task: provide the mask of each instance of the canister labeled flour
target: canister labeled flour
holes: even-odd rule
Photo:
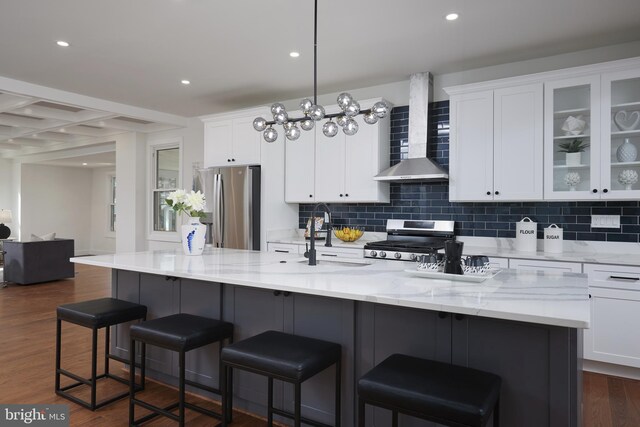
[[[555,224],[551,224],[550,226],[544,229],[544,251],[551,253],[561,253],[563,250],[563,229],[559,227]]]
[[[537,223],[532,221],[530,218],[526,217],[516,223],[516,243],[515,247],[517,251],[535,252],[537,249]]]

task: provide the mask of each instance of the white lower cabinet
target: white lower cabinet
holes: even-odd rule
[[[591,264],[585,264],[584,271],[589,275],[591,304],[591,328],[584,331],[584,359],[640,368],[640,341],[637,330],[636,325],[640,324],[640,267]]]
[[[504,258],[490,257],[489,262],[490,266],[493,268],[505,269],[509,268],[509,260],[508,258]]]
[[[517,259],[509,258],[509,268],[513,269],[528,270],[540,270],[548,272],[559,272],[582,273],[582,263],[567,262],[523,259]]]
[[[299,254],[300,245],[294,244],[277,243],[273,243],[269,242],[267,246],[267,251],[269,252],[284,253]]]
[[[327,247],[322,245],[318,246],[317,244],[316,248],[317,254],[317,259],[346,258],[358,258],[362,259],[364,256],[364,250],[361,248],[353,248],[331,247]]]

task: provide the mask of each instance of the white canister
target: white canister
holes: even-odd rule
[[[526,217],[516,223],[516,243],[515,247],[517,251],[535,252],[537,249],[537,223],[532,221],[530,218]]]
[[[563,229],[559,227],[555,224],[551,224],[550,226],[544,229],[544,251],[551,253],[561,253],[563,250]]]

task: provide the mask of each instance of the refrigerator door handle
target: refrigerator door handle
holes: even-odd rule
[[[222,177],[221,173],[214,176],[214,181],[213,194],[214,200],[212,214],[212,230],[213,232],[212,243],[214,247],[223,247],[224,237],[223,233],[224,213],[224,195]]]

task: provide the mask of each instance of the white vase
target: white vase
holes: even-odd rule
[[[576,152],[574,153],[566,153],[566,165],[569,166],[580,166],[581,164],[581,152]]]
[[[619,162],[634,162],[637,158],[637,149],[634,144],[630,142],[629,138],[625,138],[623,143],[618,148],[616,152],[616,157]]]
[[[183,225],[181,229],[182,233],[182,244],[183,250],[186,255],[201,255],[205,247],[206,233],[206,225],[202,224],[199,217],[189,217],[187,224]]]

